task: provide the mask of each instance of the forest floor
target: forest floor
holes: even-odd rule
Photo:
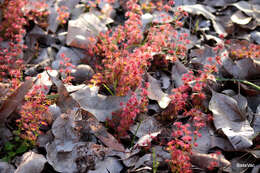
[[[260,5],[259,0],[180,0],[172,1],[132,0],[128,1],[120,0],[0,0],[0,160],[0,173],[117,173],[136,172],[140,173],[232,172],[260,173]]]

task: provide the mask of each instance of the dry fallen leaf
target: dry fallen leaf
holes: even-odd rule
[[[54,122],[52,126],[52,132],[54,137],[54,141],[49,141],[45,146],[47,153],[47,160],[53,167],[56,171],[61,172],[69,173],[81,171],[84,172],[95,168],[95,164],[102,162],[108,150],[110,151],[113,150],[123,152],[125,151],[123,146],[110,134],[106,130],[95,118],[94,116],[88,113],[83,115],[81,111],[71,111],[71,114],[61,114]],[[95,135],[102,143],[109,147],[105,152],[105,148],[101,146],[97,148],[97,145],[92,143],[91,140],[96,139],[91,136]],[[99,165],[97,168],[97,170],[103,169],[103,167]]]
[[[136,135],[137,137],[141,137],[147,134],[159,131],[160,129],[160,125],[157,120],[153,117],[149,116],[145,116],[139,123],[135,125],[130,127],[130,132],[131,130],[132,134]]]
[[[77,91],[85,87],[87,85],[83,84],[77,85],[76,86],[71,84],[64,84],[64,85],[69,93],[72,93]]]
[[[95,14],[92,10],[92,12],[85,13],[81,15],[76,19],[74,20],[70,20],[68,23],[68,32],[66,40],[67,45],[83,49],[88,49],[89,44],[95,44],[95,43],[90,41],[90,37],[94,37],[98,35],[101,32],[106,32],[107,30],[106,23],[99,18],[100,15]]]
[[[45,95],[49,93],[50,89],[53,84],[54,83],[50,80],[49,75],[54,76],[52,77],[57,77],[58,75],[58,71],[54,70],[50,70],[52,71],[45,71],[41,73],[40,72],[37,76],[37,80],[35,82],[34,86],[41,86],[38,91],[42,91]]]
[[[218,136],[214,134],[213,129],[212,130],[209,126],[205,126],[199,130],[199,132],[202,136],[196,139],[198,140],[194,141],[199,145],[193,148],[197,152],[206,154],[210,151],[209,150],[216,147],[221,149],[224,151],[234,151],[234,149],[228,140],[224,138]]]
[[[223,68],[230,74],[235,78],[238,79],[246,79],[254,76],[255,75],[259,75],[260,73],[260,65],[257,65],[254,61],[253,59],[249,58],[245,58],[240,60],[234,61],[230,58],[228,57],[224,57],[223,60]]]
[[[251,3],[244,1],[239,1],[239,2],[231,4],[231,5],[236,7],[237,8],[242,11],[249,16],[253,17],[257,22],[258,27],[260,24],[260,17],[259,19],[260,14],[259,9],[259,5]]]
[[[187,5],[181,6],[181,8],[189,13],[197,15],[202,15],[206,18],[211,20],[213,24],[214,30],[215,28],[216,33],[220,35],[221,34],[225,36],[227,35],[227,33],[224,28],[219,22],[217,18],[211,13],[215,12],[215,9],[211,8],[213,7],[206,6],[199,4],[195,4],[197,5]]]
[[[249,23],[252,19],[252,17],[249,17],[245,15],[240,11],[238,11],[234,13],[231,17],[232,22],[233,22],[240,25],[245,25]]]
[[[259,159],[260,157],[260,150],[256,150],[255,149],[251,150],[246,150],[251,154],[257,159]]]
[[[251,39],[255,41],[259,46],[260,42],[260,32],[256,31],[255,31],[251,32],[250,36],[251,34]]]
[[[93,143],[89,142],[90,143],[82,142],[78,142],[73,146],[72,151],[58,151],[56,145],[54,140],[52,143],[48,143],[45,148],[46,148],[47,154],[47,160],[49,164],[53,167],[55,171],[59,172],[68,173],[76,173],[80,171],[78,170],[86,165],[88,167],[85,167],[84,171],[86,171],[91,168],[95,168],[95,161],[97,156],[94,155],[92,147]],[[79,161],[83,158],[84,164]]]
[[[14,173],[15,171],[15,169],[13,165],[3,161],[1,161],[0,164],[1,170],[2,172],[0,173]]]
[[[161,88],[165,90],[167,90],[170,86],[171,84],[170,77],[166,74],[162,72],[161,75],[160,82],[161,80],[162,86]]]
[[[92,118],[88,119],[88,122],[90,127],[92,131],[98,139],[100,139],[104,144],[105,145],[110,148],[116,151],[119,151],[124,152],[125,150],[122,144],[121,144],[109,133],[106,130],[93,116]]]
[[[161,90],[160,83],[159,81],[154,78],[150,75],[148,73],[148,78],[149,86],[147,90],[148,90],[148,98],[152,100],[156,100],[161,108],[163,108],[163,109],[167,107],[171,100],[169,96]]]
[[[254,134],[254,130],[253,130],[245,116],[246,116],[244,112],[239,108],[238,103],[235,99],[226,95],[218,93],[214,91],[212,91],[212,97],[209,104],[209,109],[212,111],[213,115],[214,124],[217,130],[221,129],[226,136],[227,136],[233,147],[237,150],[249,148],[252,144],[252,137]]]
[[[138,161],[136,163],[134,169],[135,171],[138,167],[139,169],[142,165],[143,166],[147,165],[152,166],[152,158],[153,160],[152,154],[145,154],[144,156],[140,157]]]
[[[188,69],[178,60],[174,62],[172,68],[171,75],[172,73],[171,77],[174,82],[176,88],[177,88],[183,85],[183,83],[182,78],[183,74],[187,74],[188,73]]]
[[[192,56],[191,62],[192,64],[202,67],[205,65],[210,64],[217,64],[216,60],[215,59],[215,58],[217,55],[215,51],[214,51],[212,47],[205,45],[205,47],[201,49],[192,49],[190,55],[191,58]],[[209,59],[207,58],[211,58],[212,60],[213,61],[209,61]]]
[[[40,173],[44,168],[44,166],[47,161],[45,157],[43,155],[35,153],[36,152],[30,151],[25,153],[24,153],[22,157],[22,161],[16,170],[15,173],[27,173],[31,172]]]
[[[230,2],[230,0],[222,0],[214,1],[210,0],[206,0],[202,2],[204,3],[202,4],[206,4],[210,6],[219,7],[223,7],[224,5],[224,7],[228,5]]]
[[[66,88],[62,81],[60,80],[55,76],[53,76],[46,71],[49,76],[51,80],[57,87],[58,93],[58,97],[57,104],[60,108],[62,113],[67,113],[71,110],[72,110],[79,106],[78,105],[76,101],[69,95],[69,93]]]
[[[255,165],[251,172],[252,173],[259,173],[260,171],[260,164],[256,165]]]
[[[86,86],[70,95],[78,102],[82,109],[92,114],[96,117],[98,121],[103,122],[112,117],[112,112],[115,112],[121,109],[120,103],[126,103],[130,97],[128,96],[107,96],[99,94],[98,93],[98,89],[99,88]]]
[[[82,110],[81,111],[81,116],[84,117],[82,120],[77,121],[76,126],[76,128],[81,129],[81,134],[83,131],[83,134],[89,133],[93,134],[105,145],[111,149],[115,151],[117,151],[124,152],[125,150],[124,146],[117,141],[106,129],[92,114],[86,111]]]
[[[223,46],[224,42],[224,41],[218,37],[216,36],[204,33],[202,34],[204,35],[206,40],[209,41],[213,40],[214,41],[218,44],[221,45],[222,44]]]
[[[258,105],[256,111],[255,116],[254,114],[254,118],[252,124],[256,135],[259,134],[260,134],[260,105]]]
[[[145,135],[140,138],[139,139],[135,145],[134,148],[137,147],[145,147],[149,145],[151,141],[161,133],[161,129],[160,131],[148,134]]]
[[[223,155],[211,154],[203,154],[196,152],[193,151],[191,156],[190,154],[191,163],[200,167],[201,168],[205,169],[209,168],[212,162],[217,162],[218,164],[217,168],[218,167],[221,168],[230,166],[230,162],[229,161],[225,159]]]
[[[74,112],[71,114],[61,114],[54,122],[52,126],[52,131],[53,135],[55,138],[55,142],[57,149],[58,152],[68,152],[72,151],[74,147],[79,140],[80,138],[76,131],[75,131],[73,127],[75,123],[75,119],[76,113]]]
[[[35,79],[31,78],[29,79],[20,85],[20,87],[5,100],[0,109],[0,126],[3,126],[6,120],[10,115],[16,108],[19,104],[21,104],[24,98],[24,97],[33,85]]]
[[[95,170],[89,170],[88,173],[104,173],[102,172],[106,173],[104,172],[116,173],[120,173],[123,168],[123,167],[120,162],[119,159],[118,159],[114,157],[107,157],[103,160],[100,160],[96,162]]]
[[[120,152],[112,150],[108,155],[109,156],[116,156],[120,158],[125,166],[129,168],[130,167],[136,166],[135,165],[139,158],[138,154],[141,150],[140,148],[136,148],[134,149],[126,149],[125,152]]]

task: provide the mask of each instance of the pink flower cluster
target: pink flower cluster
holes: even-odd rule
[[[120,112],[113,113],[113,115],[112,120],[108,120],[110,126],[116,129],[116,133],[117,133],[119,138],[122,138],[128,136],[127,132],[129,129],[133,124],[136,117],[140,112],[144,112],[147,111],[146,108],[148,102],[147,97],[147,90],[144,88],[142,88],[141,90],[140,98],[138,98],[137,94],[133,92],[131,97],[126,104],[121,103],[122,109]]]
[[[154,22],[154,26],[152,26],[147,30],[147,34],[143,34],[142,27],[141,17],[143,14],[142,6],[137,3],[137,0],[132,0],[127,2],[127,8],[128,10],[125,15],[127,19],[123,26],[117,26],[114,31],[110,30],[104,34],[100,34],[100,37],[96,40],[97,44],[92,46],[89,51],[93,55],[97,56],[97,64],[102,64],[97,67],[97,72],[94,76],[92,82],[98,85],[106,85],[114,94],[119,96],[126,95],[130,90],[133,91],[140,85],[144,74],[150,65],[151,60],[154,58],[153,53],[157,52],[159,53],[165,50],[171,52],[170,54],[175,57],[173,60],[178,56],[182,56],[186,50],[186,48],[180,44],[177,44],[172,40],[171,35],[175,37],[176,40],[180,40],[180,43],[186,39],[183,37],[177,38],[177,31],[171,24]],[[168,16],[160,16],[167,21]],[[175,50],[177,51],[170,51]]]
[[[189,124],[185,124],[184,126],[181,122],[175,122],[174,125],[176,126],[177,130],[173,132],[172,136],[175,138],[169,142],[168,145],[168,150],[171,154],[171,160],[167,160],[167,161],[169,164],[172,172],[176,172],[191,173],[191,166],[190,159],[189,155],[191,154],[192,145],[190,143],[192,140],[191,135],[191,131],[187,128],[189,128]]]
[[[51,101],[47,99],[45,94],[43,92],[44,89],[43,86],[34,86],[34,87],[31,92],[27,94],[25,100],[26,100],[21,109],[20,112],[21,117],[18,119],[16,121],[18,125],[20,132],[21,137],[25,139],[27,139],[33,142],[35,142],[39,134],[43,134],[40,128],[42,125],[46,126],[48,125],[46,116],[48,111],[48,107],[51,103]]]

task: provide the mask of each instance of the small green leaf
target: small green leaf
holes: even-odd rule
[[[7,151],[9,151],[13,150],[14,146],[14,145],[9,142],[8,141],[5,145],[4,149]]]
[[[20,141],[20,137],[18,136],[17,136],[14,138],[16,142]]]
[[[9,162],[11,159],[7,156],[4,157],[0,159],[1,160],[5,162]]]
[[[10,158],[15,156],[17,153],[15,152],[9,152],[8,154],[8,158],[9,156]]]
[[[23,144],[20,146],[19,147],[16,151],[17,154],[20,154],[26,152],[28,149],[28,145],[24,144]]]

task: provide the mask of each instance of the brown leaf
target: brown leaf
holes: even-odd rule
[[[231,163],[227,160],[221,155],[218,156],[217,154],[202,154],[197,152],[193,152],[191,156],[190,154],[191,162],[191,163],[200,167],[201,168],[206,169],[210,167],[208,166],[210,166],[212,162],[216,162],[218,163],[218,167],[228,167],[230,164]]]
[[[260,73],[260,66],[257,64],[255,64],[254,60],[253,60],[250,58],[245,58],[240,60],[234,61],[230,58],[228,57],[224,57],[223,62],[224,69],[235,78],[242,79],[247,79],[255,75],[259,75]]]
[[[121,109],[120,103],[125,103],[129,100],[130,96],[108,96],[102,95],[97,93],[99,88],[95,87],[86,86],[81,89],[71,94],[71,95],[75,101],[76,100],[79,105],[80,105],[82,109],[94,115],[97,119],[99,121],[103,122],[112,117],[112,112],[115,112]]]
[[[189,13],[196,15],[202,15],[206,18],[211,20],[213,24],[213,26],[217,34],[223,34],[225,37],[227,34],[224,28],[219,22],[216,17],[211,13],[215,12],[215,9],[211,8],[213,7],[206,6],[199,4],[195,4],[197,5],[187,5],[181,6],[181,8]]]
[[[37,76],[37,80],[36,80],[34,85],[36,86],[40,86],[42,87],[38,89],[41,90],[43,94],[44,93],[46,96],[49,93],[50,89],[53,84],[53,83],[49,78],[49,74],[53,75],[51,76],[56,76],[56,77],[58,76],[58,72],[55,70],[50,70],[52,71],[47,71],[49,72],[45,71],[43,72],[38,74]]]
[[[245,15],[240,11],[238,11],[234,13],[231,17],[232,22],[233,22],[240,25],[245,25],[249,23],[251,21],[252,17],[249,17]]]
[[[245,93],[246,96],[256,96],[260,94],[260,91],[255,89],[255,88],[252,87],[248,85],[241,83],[240,84],[241,90],[244,94]],[[258,83],[257,85],[259,85]]]
[[[236,150],[243,149],[250,147],[252,145],[252,141],[251,139],[254,133],[254,130],[250,125],[247,119],[246,120],[246,115],[245,111],[240,109],[243,107],[243,110],[244,108],[243,103],[237,103],[245,99],[241,99],[238,101],[233,98],[223,94],[217,93],[214,91],[212,91],[212,97],[209,104],[209,109],[212,111],[214,120],[214,124],[217,130],[221,129],[228,138],[231,143]]]
[[[80,115],[82,120],[77,121],[76,124],[76,128],[80,130],[81,133],[86,134],[84,133],[94,134],[98,139],[102,141],[104,145],[115,151],[125,152],[125,150],[124,146],[117,141],[111,134],[107,132],[106,128],[100,123],[99,122],[94,115],[89,112],[82,109],[80,111]]]
[[[206,154],[208,153],[210,149],[214,148],[218,148],[222,150],[223,151],[234,151],[234,149],[228,140],[229,139],[224,138],[214,134],[213,130],[214,129],[209,126],[211,125],[207,125],[199,130],[199,132],[202,136],[196,139],[196,141],[195,141],[198,145],[193,147],[194,151],[198,151],[197,152]],[[193,136],[193,140],[194,138],[196,136]],[[195,129],[194,126],[193,128]]]
[[[21,84],[19,88],[11,94],[11,96],[6,99],[8,100],[5,100],[1,108],[0,109],[0,126],[4,124],[6,120],[10,115],[22,101],[23,101],[24,97],[33,85],[35,79],[31,78],[30,79]]]
[[[159,130],[159,131],[144,135],[145,136],[140,137],[136,144],[135,144],[134,148],[137,147],[145,147],[149,145],[155,137],[157,137],[161,132],[161,130]]]
[[[43,155],[35,153],[36,152],[30,151],[25,153],[24,153],[22,157],[22,160],[20,164],[16,170],[15,173],[21,173],[36,172],[34,173],[41,172],[44,168],[44,166],[47,161],[45,157]]]
[[[148,90],[148,98],[152,100],[156,100],[161,108],[163,108],[163,109],[167,107],[171,100],[168,95],[169,94],[164,93],[161,89],[159,81],[158,81],[150,75],[148,73],[148,76],[149,86],[147,90]]]
[[[122,167],[120,160],[114,157],[107,157],[103,160],[99,160],[97,161],[95,166],[95,170],[89,170],[88,173],[102,173],[100,172],[104,173],[106,172],[121,173],[119,172],[123,169],[123,165]]]
[[[124,152],[125,150],[124,146],[117,141],[111,134],[106,131],[106,130],[98,121],[94,116],[92,116],[88,118],[87,123],[86,125],[90,127],[90,129],[98,139],[102,141],[104,144],[105,145],[113,150],[117,151]]]
[[[88,49],[88,47],[91,43],[92,44],[89,39],[90,37],[94,37],[98,35],[100,32],[104,32],[107,31],[106,23],[101,20],[98,15],[92,12],[88,12],[81,15],[76,19],[74,20],[70,20],[68,23],[68,32],[66,42],[67,45],[83,49]]]
[[[60,80],[55,76],[50,75],[48,72],[49,71],[46,71],[50,78],[53,83],[57,86],[58,92],[58,97],[57,104],[61,109],[62,112],[67,112],[73,109],[78,106],[77,102],[71,97],[65,86],[61,80]]]
[[[76,111],[72,112],[69,114],[62,114],[53,122],[52,127],[52,133],[55,138],[55,141],[57,148],[58,151],[66,152],[70,152],[79,140],[79,136],[77,132],[73,127],[76,115]]]
[[[135,134],[135,136],[139,137],[139,138],[147,134],[148,134],[159,131],[160,129],[160,125],[156,119],[154,117],[148,116],[144,114],[141,118],[140,124],[138,124],[138,123],[133,126],[130,127],[130,132],[131,130],[132,134]]]
[[[177,88],[183,85],[182,77],[183,75],[188,73],[188,69],[178,60],[173,63],[171,74],[172,73],[171,77],[174,82],[176,88]]]
[[[224,5],[224,7],[228,5],[230,2],[229,0],[222,0],[214,1],[210,0],[206,0],[202,2],[204,3],[202,4],[206,4],[210,6],[217,7],[223,7]]]
[[[244,1],[239,1],[239,2],[231,4],[231,5],[236,7],[237,8],[242,11],[249,16],[253,17],[256,21],[258,25],[258,27],[260,22],[259,15],[260,15],[259,11],[258,7],[259,9],[259,5],[251,3]]]
[[[206,46],[201,49],[192,49],[190,55],[192,57],[191,62],[194,66],[195,65],[201,67],[205,65],[216,64],[217,64],[215,57],[217,56],[216,52],[214,51],[212,47],[205,45]],[[209,61],[209,59],[207,58],[211,58],[212,60],[213,61]],[[219,65],[216,66],[219,68]]]

